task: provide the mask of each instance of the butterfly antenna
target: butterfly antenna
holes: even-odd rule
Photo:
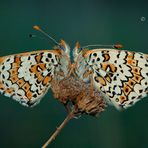
[[[60,44],[53,38],[45,32],[37,25],[36,25],[32,27],[36,30],[37,30],[42,33],[51,40],[57,45],[60,46]]]
[[[84,48],[93,47],[109,47],[118,49],[124,47],[120,44],[110,45],[106,45],[96,44],[95,45],[91,45],[83,46],[82,49]]]

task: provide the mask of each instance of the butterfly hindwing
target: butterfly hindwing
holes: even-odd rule
[[[95,87],[103,93],[106,99],[110,101],[115,107],[119,109],[122,108],[127,108],[131,106],[136,102],[147,95],[148,91],[148,56],[147,54],[132,52],[122,50],[108,49],[93,49],[95,50],[90,50],[86,51],[83,55],[83,59],[81,56],[81,61],[78,57],[77,65],[80,65],[80,61],[84,63],[85,61],[85,66],[82,67],[88,67],[92,70],[93,76],[93,80]],[[82,70],[77,71],[78,75],[79,75],[79,74]],[[81,76],[79,77],[82,77],[82,73]]]
[[[0,57],[0,93],[4,94],[6,96],[11,97],[17,101],[18,101],[23,105],[28,106],[32,106],[38,103],[40,100],[44,95],[50,86],[50,84],[51,80],[55,77],[56,73],[56,72],[60,71],[61,63],[60,64],[61,54],[55,50],[49,51],[51,50],[46,50],[44,51],[30,52],[26,53],[13,55],[2,57]]]

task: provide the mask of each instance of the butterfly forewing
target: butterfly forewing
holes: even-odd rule
[[[92,70],[93,80],[94,84],[97,89],[104,93],[105,98],[111,102],[115,107],[119,109],[122,108],[127,108],[131,106],[136,102],[147,95],[148,91],[148,55],[146,54],[119,50],[111,49],[96,49],[94,50],[89,50],[83,54],[83,58],[79,59],[78,60],[77,62],[80,67],[80,61],[86,64],[86,65],[82,67],[90,67],[88,68]],[[83,77],[81,72],[81,76],[78,73],[83,71],[79,69],[77,72],[80,77]]]
[[[0,59],[0,92],[6,96],[11,97],[16,100],[20,102],[23,105],[28,106],[32,106],[38,103],[50,86],[50,84],[51,80],[55,77],[56,73],[56,72],[60,71],[60,66],[61,68],[60,62],[61,54],[55,50],[49,51],[51,50],[46,50],[44,51],[30,52],[26,53],[13,55],[2,57]]]

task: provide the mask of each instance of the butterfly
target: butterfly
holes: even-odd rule
[[[68,114],[64,121],[43,146],[43,147],[47,147],[69,120],[82,114],[96,115],[104,110],[107,104],[109,104],[120,110],[130,107],[143,98],[147,96],[148,92],[148,54],[137,52],[133,52],[126,50],[118,50],[122,45],[114,45],[113,48],[102,48],[90,49],[91,45],[83,47],[77,42],[73,50],[73,60],[71,61],[70,46],[63,39],[59,43],[37,26],[34,26],[35,29],[41,32],[53,41],[57,45],[51,50],[43,50],[23,53],[0,57],[0,93],[17,101],[21,104],[28,107],[32,107],[39,103],[50,87],[56,99],[62,103],[66,107]]]
[[[62,39],[55,48],[51,50],[46,50],[36,51],[0,57],[0,93],[12,98],[17,101],[21,104],[25,106],[34,106],[39,103],[48,90],[52,85],[52,80],[61,81],[68,77],[73,73],[75,78],[76,77],[84,83],[91,83],[93,88],[98,92],[107,103],[112,105],[119,109],[125,109],[133,105],[142,98],[147,96],[148,92],[148,54],[137,52],[133,52],[125,50],[120,50],[115,48],[111,49],[105,48],[89,49],[84,47],[80,47],[78,42],[73,50],[73,63],[71,63],[70,56],[70,48],[67,43]],[[44,33],[38,26],[34,26],[35,29],[40,31]]]

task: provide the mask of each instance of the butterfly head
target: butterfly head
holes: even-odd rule
[[[76,42],[76,44],[73,50],[73,54],[74,60],[75,62],[77,60],[78,56],[81,56],[79,55],[83,56],[83,53],[88,49],[81,47],[79,42]]]
[[[77,58],[82,49],[81,50],[80,43],[78,42],[76,42],[76,44],[73,50],[73,54],[74,60],[75,62]]]
[[[70,54],[70,48],[68,44],[63,40],[62,39],[58,45],[59,48],[63,51],[64,51],[64,52],[69,58]]]

